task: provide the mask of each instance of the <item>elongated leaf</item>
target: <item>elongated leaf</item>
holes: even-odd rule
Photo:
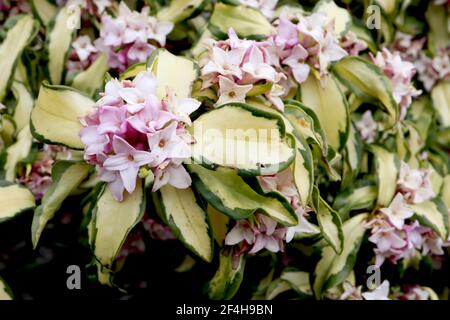
[[[378,67],[362,58],[353,56],[344,58],[339,61],[334,65],[333,70],[337,78],[359,98],[366,102],[381,104],[389,115],[388,119],[386,123],[386,128],[392,127],[399,120],[399,109],[394,99],[392,92],[392,87],[390,81],[381,71]]]
[[[375,185],[364,185],[366,186],[351,187],[338,195],[335,199],[333,204],[333,208],[338,211],[342,217],[347,216],[349,212],[355,210],[368,209],[372,207],[374,203],[377,198],[377,189]]]
[[[324,88],[319,81],[312,75],[301,85],[302,93],[302,101],[305,105],[305,106],[310,108],[315,112],[326,135],[329,144],[336,150],[338,150],[345,145],[348,136],[349,124],[348,108],[345,96],[341,92],[334,78],[331,76],[327,79]]]
[[[342,229],[342,223],[340,218],[336,211],[333,210],[320,195],[317,187],[313,192],[313,197],[312,199],[313,205],[322,235],[335,252],[339,254],[343,251],[344,235]]]
[[[363,153],[363,144],[359,135],[354,126],[352,122],[350,125],[349,135],[344,151],[344,158],[343,179],[342,186],[345,187],[349,186],[351,184],[358,174],[361,166],[362,157]]]
[[[147,63],[145,62],[141,62],[143,63],[138,63],[131,66],[120,75],[120,80],[124,80],[128,79],[133,78],[139,73],[146,70],[147,68]]]
[[[427,226],[431,228],[444,240],[448,239],[449,233],[449,216],[447,207],[443,201],[439,197],[432,200],[408,206],[415,212],[415,216],[413,217],[419,220],[421,225]]]
[[[18,134],[16,142],[6,149],[6,162],[4,167],[5,171],[5,179],[14,182],[16,179],[16,168],[18,163],[23,160],[26,159],[29,154],[32,145],[33,139],[30,129],[28,123]]]
[[[92,97],[103,85],[105,79],[105,75],[109,68],[106,54],[101,54],[90,67],[86,70],[76,75],[71,84],[72,87],[79,90]]]
[[[29,123],[30,115],[34,105],[34,98],[25,86],[24,84],[17,81],[13,81],[12,87],[12,91],[17,102],[14,112],[13,118],[15,122],[16,126],[16,133],[26,126],[29,127]]]
[[[85,163],[81,163],[69,161],[59,161],[52,167],[52,184],[43,197],[41,205],[36,208],[32,225],[32,238],[33,246],[36,247],[43,231],[48,221],[52,219],[64,201],[72,191],[76,189],[81,182],[87,177],[91,166]]]
[[[308,296],[312,295],[312,289],[311,287],[309,273],[304,271],[300,271],[293,268],[287,268],[281,273],[280,280],[287,282],[291,287],[294,290],[301,295],[305,295]]]
[[[0,46],[0,102],[3,100],[7,93],[8,87],[12,78],[15,65],[23,50],[35,36],[38,30],[38,22],[34,20],[31,15],[20,15],[9,20],[5,25],[8,31],[3,41]]]
[[[290,146],[293,142],[291,136],[285,135],[285,129],[283,121],[280,117],[245,104],[237,103],[230,103],[201,115],[189,129],[196,141],[193,147],[193,158],[196,162],[209,167],[221,166],[225,167],[236,168],[241,175],[253,176],[276,173],[286,168],[295,158],[295,149]]]
[[[216,37],[225,37],[230,27],[232,27],[239,36],[243,38],[264,38],[271,34],[274,29],[269,22],[260,11],[255,9],[244,6],[239,6],[227,5],[221,2],[215,4],[213,12],[209,21],[209,29]]]
[[[207,291],[209,299],[216,300],[228,300],[232,298],[237,292],[240,286],[243,279],[244,270],[245,266],[245,256],[241,255],[235,265],[233,263],[233,257],[230,253],[226,255],[221,251],[219,263],[219,267],[214,276],[209,282],[207,286]]]
[[[57,11],[57,7],[47,0],[32,0],[31,3],[33,11],[45,27],[50,21],[52,21],[56,15]]]
[[[205,261],[210,262],[213,257],[213,240],[212,231],[206,213],[199,205],[191,188],[183,189],[177,189],[171,186],[167,185],[160,189],[160,205],[162,210],[163,218],[167,223],[179,240],[183,242],[188,248]]]
[[[35,199],[33,194],[29,190],[22,186],[13,183],[8,181],[0,180],[0,222],[2,222],[10,219],[25,211],[35,208]]]
[[[450,35],[450,30],[448,26],[448,19],[449,14],[442,5],[437,5],[430,1],[425,16],[429,26],[428,41],[428,47],[433,54],[436,55],[440,49],[444,49],[448,47],[449,43]]]
[[[94,101],[72,88],[61,86],[53,86],[44,82],[41,87],[36,103],[31,115],[31,130],[34,137],[42,142],[53,144],[61,144],[73,149],[83,149],[84,146],[80,138],[79,133],[82,128],[80,118],[85,116],[91,112],[94,105]]]
[[[338,176],[332,167],[336,161],[340,159],[339,156],[333,148],[328,145],[328,141],[317,116],[313,110],[294,100],[289,100],[285,106],[285,111],[284,115],[290,122],[293,128],[293,134],[299,139],[305,138],[309,142],[315,144],[320,148],[322,155],[322,160],[330,176]]]
[[[11,300],[13,300],[13,295],[10,289],[1,277],[0,279],[0,301]]]
[[[210,0],[172,0],[167,7],[163,7],[162,9],[157,12],[157,16],[158,20],[169,21],[176,23],[180,22],[192,16],[196,12],[202,9]]]
[[[293,163],[293,172],[294,182],[296,186],[298,192],[300,196],[301,203],[306,206],[310,199],[314,182],[314,169],[313,160],[312,156],[311,151],[305,141],[297,140],[297,146],[296,155],[295,159]]]
[[[223,214],[210,205],[208,204],[207,208],[207,212],[208,216],[213,232],[214,238],[218,245],[221,247],[226,236],[228,229],[229,218],[227,215]]]
[[[92,213],[92,233],[91,244],[94,254],[102,266],[112,270],[113,263],[127,236],[131,230],[141,219],[145,209],[145,196],[143,184],[140,179],[137,183],[135,191],[131,194],[126,193],[122,202],[119,202],[114,199],[108,187],[105,187],[98,198],[97,203]]]
[[[440,122],[443,127],[450,127],[450,81],[442,81],[435,85],[432,90],[431,94],[433,102],[433,105],[439,116]]]
[[[397,178],[399,173],[399,161],[396,155],[379,146],[371,145],[368,149],[375,155],[376,163],[376,168],[378,184],[378,193],[377,204],[387,207],[390,203],[395,194]]]
[[[60,9],[54,19],[48,24],[48,37],[46,41],[46,49],[48,57],[48,71],[50,82],[55,85],[63,84],[64,77],[64,73],[66,61],[71,47],[71,44],[75,29],[71,22],[74,18],[73,14],[78,14],[66,6]]]
[[[157,79],[157,93],[160,98],[165,98],[167,94],[167,87],[170,87],[174,91],[178,98],[185,98],[190,97],[193,83],[197,77],[199,70],[196,63],[184,57],[175,56],[165,49],[160,49],[150,59],[148,63],[148,67],[155,75]]]
[[[446,175],[446,176],[443,181],[441,192],[441,195],[442,199],[448,208],[450,208],[450,175]]]
[[[360,214],[346,221],[343,225],[343,232],[345,235],[342,252],[338,256],[331,246],[324,247],[321,255],[321,259],[316,266],[315,271],[315,278],[313,287],[316,298],[321,298],[323,293],[327,288],[331,288],[343,282],[351,272],[355,263],[357,254],[359,250],[363,237],[367,229],[364,225],[364,221],[367,217],[367,214]]]
[[[261,195],[256,192],[239,176],[232,170],[223,168],[219,168],[215,171],[207,169],[198,165],[188,165],[188,168],[193,178],[193,183],[197,191],[216,209],[234,219],[242,219],[247,218],[256,212],[260,212],[285,225],[295,225],[298,223],[296,215],[290,206],[284,198],[275,194],[270,193],[265,196]]]

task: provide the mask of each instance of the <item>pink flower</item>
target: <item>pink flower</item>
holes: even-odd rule
[[[280,18],[278,27],[277,32],[274,36],[274,40],[276,45],[285,48],[291,48],[298,44],[298,31],[297,26],[290,21],[284,18]]]
[[[388,208],[383,208],[379,210],[388,217],[390,222],[398,229],[401,230],[404,224],[404,220],[410,218],[414,213],[407,205],[403,196],[401,193],[397,193]]]
[[[363,115],[361,119],[355,123],[355,125],[357,129],[360,134],[362,140],[367,143],[373,143],[375,140],[378,125],[377,124],[373,118],[370,110],[367,110]]]
[[[359,52],[366,50],[368,46],[367,45],[365,41],[359,39],[355,33],[351,31],[348,31],[341,40],[341,46],[349,55],[353,56],[357,56],[361,53]]]
[[[288,57],[283,60],[283,64],[290,66],[295,80],[299,83],[303,83],[308,77],[310,70],[310,66],[305,62],[308,57],[308,52],[300,45],[296,45],[293,49],[291,53]]]
[[[109,57],[109,63],[111,67],[123,71],[132,64],[145,61],[151,54],[155,50],[157,45],[164,46],[166,41],[166,36],[170,33],[173,28],[173,23],[165,21],[159,21],[154,17],[149,16],[149,8],[144,6],[140,12],[130,10],[124,2],[120,2],[118,16],[114,18],[107,15],[102,16],[102,24],[100,30],[100,38],[96,40],[96,46],[102,51],[107,53]]]
[[[207,75],[212,73],[216,73],[225,76],[236,76],[239,80],[242,76],[242,72],[240,68],[240,64],[242,60],[243,56],[242,50],[238,49],[231,50],[227,52],[222,49],[217,47],[213,47],[212,52],[212,60],[207,63],[202,69],[202,75]]]
[[[147,20],[148,24],[147,29],[147,35],[148,39],[151,39],[157,41],[161,46],[165,46],[166,42],[167,35],[173,30],[174,26],[175,25],[171,22],[167,21],[158,21],[156,18],[152,17],[148,17]]]
[[[388,252],[393,249],[395,250],[403,248],[406,244],[406,243],[399,235],[393,227],[379,229],[369,237],[369,241],[377,245],[377,249],[378,249],[380,253],[384,253]]]
[[[381,52],[378,52],[376,56],[370,55],[374,63],[383,70],[384,74],[391,80],[393,91],[393,95],[396,102],[400,105],[401,111],[400,118],[403,120],[406,114],[407,109],[411,103],[413,97],[417,96],[422,92],[415,89],[411,83],[411,80],[417,70],[412,63],[403,60],[398,52],[391,53],[388,49],[384,48]]]
[[[247,93],[252,89],[252,85],[239,85],[225,77],[219,75],[219,98],[215,105],[219,106],[226,103],[231,102],[245,102],[245,98]]]
[[[164,161],[169,158],[178,158],[183,159],[188,157],[192,154],[186,142],[177,135],[177,124],[178,123],[174,122],[165,128],[152,134],[148,134],[148,143],[151,151],[152,161],[152,166],[158,166]]]
[[[156,48],[153,46],[145,42],[135,42],[129,49],[127,53],[127,56],[129,60],[138,62],[146,60]]]
[[[85,160],[96,166],[100,180],[106,182],[116,200],[122,201],[124,189],[130,193],[134,191],[139,170],[143,169],[142,174],[151,170],[155,176],[154,191],[168,183],[178,188],[187,188],[191,183],[191,179],[182,165],[182,161],[191,156],[191,150],[188,145],[193,139],[185,128],[186,123],[190,123],[189,114],[201,104],[197,101],[189,98],[179,100],[173,92],[170,99],[162,101],[156,96],[156,81],[151,73],[145,71],[138,74],[132,81],[127,80],[121,81],[114,79],[106,83],[105,90],[92,113],[80,121],[84,127],[80,133],[81,140],[85,145]]]
[[[130,193],[134,192],[138,171],[140,166],[148,164],[154,160],[150,152],[137,150],[123,139],[117,136],[114,136],[112,143],[115,155],[109,157],[104,161],[103,166],[110,171],[119,171],[125,189]],[[119,199],[121,195],[114,194],[115,199]]]
[[[120,88],[118,92],[120,96],[126,103],[128,112],[133,114],[138,112],[144,108],[145,104],[148,99],[152,99],[156,94],[156,81],[152,75],[148,72],[140,72],[136,77],[131,84]]]
[[[254,254],[263,249],[266,249],[272,252],[284,251],[284,240],[286,232],[286,228],[277,228],[277,222],[268,217],[261,214],[256,214],[251,222],[244,220],[239,220],[226,236],[225,241],[225,245],[234,245],[241,244],[243,251],[240,250],[241,253],[250,249],[249,254]]]
[[[182,166],[181,161],[166,161],[159,165],[155,171],[155,178],[152,190],[154,192],[156,191],[164,185],[167,184],[171,185],[179,189],[183,189],[188,188],[191,184],[191,179],[185,168]]]
[[[79,36],[72,44],[72,46],[76,53],[80,61],[84,61],[88,59],[88,58],[92,53],[96,53],[98,51],[92,44],[91,39],[87,36]]]
[[[402,161],[400,171],[399,178],[397,182],[399,189],[405,196],[407,200],[411,203],[418,203],[426,201],[432,199],[435,195],[432,185],[431,181],[431,177],[432,171],[429,169],[411,169],[406,163]]]
[[[300,34],[300,42],[307,48],[311,47],[317,43],[321,43],[324,37],[323,32],[324,27],[327,20],[327,15],[321,12],[318,12],[306,17],[300,17],[297,27]]]
[[[267,80],[272,82],[276,82],[275,81],[277,73],[273,67],[266,63],[263,54],[263,52],[258,48],[254,46],[251,48],[246,62],[243,64],[242,69],[248,75],[244,77],[246,82],[250,81],[252,82],[256,82],[259,80]]]
[[[319,58],[320,68],[321,74],[325,74],[329,64],[339,60],[346,56],[347,56],[347,52],[341,48],[338,42],[333,33],[333,25],[329,24],[326,31],[325,36],[323,40],[320,44],[320,49]]]
[[[195,111],[200,107],[201,103],[195,99],[187,98],[179,99],[174,92],[169,86],[166,91],[167,91],[167,96],[164,101],[166,109],[173,115],[176,120],[188,125],[191,125],[191,120],[189,116],[191,113]]]

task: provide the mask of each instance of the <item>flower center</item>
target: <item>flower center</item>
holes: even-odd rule
[[[133,155],[129,154],[127,158],[128,158],[129,161],[134,161],[134,159]]]
[[[163,148],[165,145],[165,140],[160,140],[159,144],[158,144],[160,148]]]
[[[236,95],[235,91],[231,91],[228,93],[229,97],[235,97]]]

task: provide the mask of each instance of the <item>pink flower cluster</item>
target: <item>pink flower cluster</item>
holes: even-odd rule
[[[439,50],[438,54],[432,59],[422,52],[419,59],[415,61],[415,65],[418,71],[419,79],[423,84],[426,90],[430,91],[436,83],[440,80],[450,80],[450,47],[448,48]]]
[[[69,74],[85,70],[97,59],[99,50],[94,46],[89,36],[85,35],[78,37],[72,44],[72,50],[69,56],[67,63],[67,69]]]
[[[420,225],[417,221],[411,222],[404,222],[413,216],[414,212],[408,205],[418,203],[432,199],[436,195],[433,191],[430,179],[431,172],[427,169],[411,169],[406,163],[402,162],[399,178],[397,182],[397,192],[389,207],[380,209],[380,214],[378,214],[367,224],[371,229],[372,236],[368,240],[377,245],[374,250],[376,254],[376,264],[380,265],[387,259],[394,263],[400,259],[405,258],[411,258],[419,254],[426,255],[430,253],[436,255],[441,255],[444,253],[442,249],[444,242],[432,229]]]
[[[405,118],[407,109],[410,105],[414,97],[420,95],[421,91],[416,89],[411,82],[412,79],[416,72],[414,65],[410,62],[403,60],[399,52],[396,51],[392,53],[387,49],[385,48],[374,57],[371,53],[370,55],[372,60],[384,73],[391,81],[394,99],[400,105],[400,119],[402,120]]]
[[[254,254],[263,249],[266,249],[272,252],[284,251],[284,240],[286,233],[286,228],[277,228],[277,222],[270,218],[262,214],[256,213],[252,219],[246,220],[238,220],[235,225],[227,235],[225,239],[225,244],[230,246],[239,244],[238,251],[234,254],[239,255],[246,253]]]
[[[341,47],[348,53],[348,55],[354,56],[358,56],[360,53],[368,48],[367,43],[364,41],[359,39],[355,33],[351,31],[348,31],[342,38],[340,42]]]
[[[95,45],[100,51],[108,53],[110,66],[121,71],[136,63],[145,61],[158,46],[165,46],[166,40],[166,36],[173,30],[173,23],[166,21],[158,21],[155,17],[149,16],[149,7],[144,7],[141,12],[131,11],[123,1],[119,6],[119,13],[117,17],[112,17],[108,15],[103,16],[101,22],[100,38],[95,41]]]
[[[327,22],[327,15],[323,13],[319,12],[308,16],[302,16],[298,17],[298,23],[294,24],[286,18],[280,17],[276,34],[271,37],[276,50],[280,65],[287,66],[294,79],[300,84],[307,79],[311,69],[317,70],[321,76],[327,75],[327,70],[330,63],[341,59],[348,54],[340,45],[334,33],[334,21]]]
[[[410,35],[399,32],[396,33],[396,38],[393,44],[393,48],[398,51],[403,59],[413,63],[417,70],[419,80],[423,83],[424,87],[427,91],[431,91],[436,82],[440,80],[450,80],[450,47],[444,49],[442,47],[432,59],[424,53],[423,50],[424,45],[427,40],[426,37],[415,39]]]
[[[284,106],[279,96],[280,87],[275,85],[285,76],[276,70],[274,66],[276,59],[271,44],[267,41],[260,42],[249,40],[243,40],[239,39],[233,29],[230,28],[228,34],[229,38],[224,41],[213,41],[211,44],[208,57],[203,62],[202,71],[203,88],[207,88],[213,86],[218,86],[219,97],[215,105],[220,105],[229,102],[244,102],[247,94],[253,87],[253,85],[259,84],[272,83],[272,89],[266,93],[266,97],[273,102],[278,109],[282,110]]]
[[[167,183],[178,188],[187,188],[191,183],[190,177],[182,165],[182,161],[192,155],[189,145],[192,141],[192,137],[187,133],[185,126],[191,124],[189,114],[196,110],[200,105],[198,101],[190,98],[180,99],[167,87],[168,95],[163,101],[156,96],[157,81],[150,72],[141,72],[131,81],[127,80],[121,81],[114,79],[107,83],[102,97],[97,103],[94,111],[82,120],[84,127],[80,132],[81,139],[85,146],[85,160],[97,166],[99,177],[101,181],[107,182],[113,195],[118,201],[122,201],[124,189],[130,194],[134,191],[138,174],[143,177],[151,170],[154,175],[153,192]]]
[[[367,143],[373,143],[375,140],[377,132],[378,125],[376,121],[374,119],[370,110],[366,110],[363,114],[360,120],[358,120],[355,124],[356,128],[358,131],[362,140]]]
[[[288,168],[274,175],[257,177],[264,192],[275,192],[279,193],[287,199],[297,215],[299,221],[297,225],[287,228],[285,241],[288,243],[294,239],[295,234],[310,234],[317,233],[317,228],[307,220],[308,214],[312,210],[309,208],[305,208],[301,203],[299,194],[294,184],[292,170]]]
[[[278,23],[276,32],[263,41],[241,40],[231,28],[228,33],[228,39],[224,41],[212,41],[206,58],[202,59],[202,71],[203,89],[213,86],[217,89],[219,97],[216,106],[229,102],[244,102],[247,95],[255,85],[264,84],[271,84],[263,95],[278,109],[283,112],[284,106],[281,98],[288,94],[290,90],[308,79],[311,69],[317,70],[320,76],[326,75],[329,64],[344,57],[348,54],[340,45],[334,34],[334,22],[327,23],[327,16],[323,13],[315,13],[309,16],[301,16],[297,25],[285,18],[280,18]],[[348,50],[360,50],[361,44],[347,44],[353,48]]]
[[[246,253],[254,254],[263,249],[273,252],[283,251],[284,247],[284,242],[290,242],[297,233],[308,234],[318,233],[318,229],[307,220],[306,218],[310,209],[306,209],[301,205],[298,192],[294,184],[291,169],[287,169],[275,175],[258,177],[261,186],[265,192],[278,192],[287,199],[294,209],[298,217],[299,221],[298,226],[277,228],[277,222],[267,216],[258,213],[253,217],[248,220],[239,220],[226,237],[225,242],[226,245],[239,245],[236,255],[240,255]]]
[[[42,151],[38,153],[38,157],[36,161],[33,162],[29,168],[24,168],[17,182],[27,187],[34,195],[37,201],[41,199],[52,183],[51,171],[54,164],[57,159],[68,160],[71,158],[71,153],[68,149],[64,147],[44,144]]]

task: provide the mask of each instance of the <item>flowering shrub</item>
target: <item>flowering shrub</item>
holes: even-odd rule
[[[65,224],[75,228],[74,236],[91,261],[84,271],[92,282],[128,290],[146,287],[148,283],[130,284],[120,275],[134,273],[133,259],[148,256],[154,265],[168,274],[145,274],[145,278],[169,279],[176,271],[177,279],[197,277],[204,291],[194,293],[213,299],[252,299],[413,300],[446,299],[450,215],[450,46],[448,1],[299,1],[254,0],[224,1],[80,1],[0,1],[1,41],[0,48],[0,223],[17,222],[22,212],[33,211],[30,247],[40,250],[48,243],[47,234]],[[11,298],[10,289],[0,280],[0,298]],[[382,14],[368,17],[369,5],[378,5]],[[170,252],[166,262],[152,249]],[[14,279],[5,276],[14,293]]]

